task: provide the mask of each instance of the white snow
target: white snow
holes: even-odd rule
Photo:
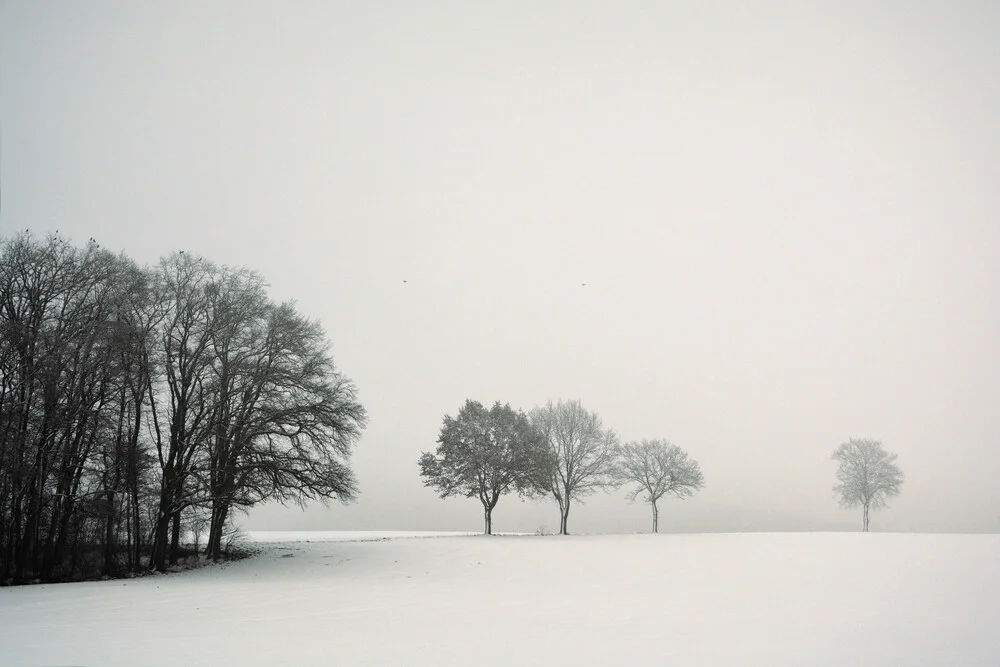
[[[438,537],[451,536],[469,536],[478,534],[470,532],[397,531],[248,531],[246,534],[250,541],[256,543],[287,543],[345,541],[382,541],[390,539],[400,538]]]
[[[1000,666],[1000,535],[845,534],[841,533],[590,536],[435,536],[414,533],[256,535],[262,553],[253,559],[181,573],[130,580],[1,588],[0,593],[0,665],[155,665],[578,665],[955,666]]]

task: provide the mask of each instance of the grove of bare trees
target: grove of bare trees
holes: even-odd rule
[[[335,369],[323,327],[299,313],[293,304],[270,302],[262,278],[250,271],[217,266],[206,259],[177,252],[150,269],[100,248],[94,240],[79,248],[57,235],[39,241],[26,234],[0,240],[0,583],[69,579],[153,568],[163,570],[180,557],[181,532],[203,516],[208,522],[207,554],[219,558],[231,513],[270,499],[301,504],[311,499],[351,499],[357,491],[349,457],[367,419],[352,383]]]
[[[658,501],[667,494],[680,498],[688,497],[702,487],[704,482],[700,467],[679,447],[664,440],[644,440],[620,445],[615,432],[604,427],[597,413],[585,409],[579,401],[550,402],[531,411],[530,417],[498,402],[489,411],[476,401],[468,400],[455,418],[445,415],[435,453],[424,452],[418,462],[425,486],[433,487],[443,499],[452,496],[479,497],[484,509],[485,533],[492,534],[492,513],[500,496],[513,490],[523,497],[551,496],[556,502],[560,513],[560,534],[567,535],[570,504],[600,490],[610,490],[633,483],[636,487],[628,496],[633,501],[642,493],[653,509],[653,531],[658,532]]]
[[[884,450],[881,442],[876,440],[851,438],[836,449],[831,456],[838,463],[837,478],[839,483],[833,489],[839,496],[841,505],[847,508],[862,507],[862,531],[869,532],[870,509],[881,509],[887,507],[888,499],[897,496],[900,492],[904,477],[902,472],[896,464],[897,455]]]

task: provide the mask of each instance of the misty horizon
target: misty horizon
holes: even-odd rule
[[[663,502],[660,532],[858,530],[861,512],[837,506],[832,450],[853,436],[880,439],[907,476],[900,496],[872,516],[872,531],[1000,532],[1000,307],[1000,41],[1000,10],[972,3],[863,6],[700,5],[577,7],[568,4],[294,5],[86,5],[4,2],[0,15],[0,235],[59,233],[79,245],[91,238],[146,265],[177,250],[260,272],[277,300],[292,299],[327,330],[338,370],[353,381],[370,420],[351,461],[361,487],[358,502],[293,508],[260,505],[239,522],[245,530],[479,530],[482,510],[475,499],[440,499],[420,481],[417,458],[435,447],[442,420],[470,399],[528,410],[549,400],[579,399],[624,441],[662,437],[683,447],[704,470],[705,487],[693,498]],[[648,531],[649,508],[618,491],[573,504],[571,533]],[[553,501],[523,502],[510,495],[495,508],[496,530],[526,532],[559,527]]]

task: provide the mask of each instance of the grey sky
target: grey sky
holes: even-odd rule
[[[861,514],[836,507],[831,451],[850,436],[880,438],[898,457],[908,480],[891,510],[873,515],[872,529],[997,531],[1000,516],[1000,9],[985,2],[620,2],[88,3],[0,2],[0,232],[58,230],[81,243],[91,236],[146,263],[179,248],[261,271],[277,298],[292,298],[327,327],[339,367],[357,383],[371,422],[354,458],[363,493],[355,506],[253,512],[250,528],[480,528],[477,501],[441,501],[420,483],[415,462],[421,450],[433,449],[442,417],[470,398],[528,408],[552,398],[579,398],[625,438],[666,437],[686,448],[705,470],[706,488],[695,498],[663,507],[660,527],[711,530],[856,527]],[[626,505],[619,494],[573,507],[569,528],[578,531],[646,529],[647,508]],[[504,500],[494,516],[499,531],[558,526],[556,505]]]

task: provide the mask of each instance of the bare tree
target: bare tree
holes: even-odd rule
[[[242,274],[244,282],[230,286],[230,305],[242,313],[228,315],[216,348],[215,406],[210,439],[210,492],[212,511],[208,551],[213,558],[220,557],[226,520],[232,508],[245,509],[267,498],[302,505],[309,499],[349,501],[357,495],[357,485],[348,461],[366,423],[367,414],[357,399],[355,385],[335,369],[323,327],[299,314],[292,303],[261,305],[252,275]]]
[[[682,499],[690,496],[704,485],[703,475],[697,462],[691,459],[683,449],[665,440],[644,440],[627,443],[619,449],[615,478],[620,485],[635,484],[635,489],[629,493],[628,499],[632,503],[642,493],[644,502],[651,504],[653,519],[653,533],[658,532],[658,501],[665,495],[669,494]]]
[[[70,579],[139,569],[144,558],[161,571],[178,556],[182,519],[211,510],[210,552],[217,557],[229,508],[244,509],[267,498],[302,503],[307,499],[352,498],[357,489],[348,459],[366,418],[351,382],[335,371],[323,327],[299,314],[292,304],[271,304],[259,276],[246,270],[221,268],[204,259],[177,253],[151,271],[101,249],[94,239],[78,249],[57,234],[38,242],[26,233],[0,240],[0,584]]]
[[[122,393],[127,370],[118,361],[125,347],[119,313],[142,300],[134,282],[140,271],[130,261],[102,250],[93,240],[80,250],[56,234],[39,243],[26,234],[0,244],[0,403],[0,581],[73,578],[83,548],[103,542],[106,571],[113,570],[122,495],[118,494],[124,462],[124,437],[128,396]]]
[[[838,484],[833,488],[840,496],[840,504],[847,508],[863,506],[863,532],[869,532],[869,509],[881,509],[887,506],[887,499],[899,495],[904,478],[903,474],[895,463],[897,455],[884,450],[880,441],[869,439],[852,439],[842,444],[832,453],[832,458],[840,463],[837,472]]]
[[[208,292],[209,308],[216,323],[211,335],[213,377],[209,385],[213,406],[207,440],[209,450],[207,483],[210,508],[209,533],[206,554],[217,560],[221,556],[223,532],[232,506],[246,496],[237,488],[242,456],[249,445],[247,434],[248,427],[255,414],[267,374],[265,367],[279,355],[266,353],[272,338],[265,329],[269,306],[263,280],[253,272],[224,268]],[[262,498],[256,497],[249,504]]]
[[[442,498],[459,495],[479,498],[484,508],[484,534],[492,534],[492,512],[501,496],[515,490],[524,495],[530,495],[537,492],[548,472],[549,458],[545,440],[524,414],[498,402],[489,411],[478,401],[467,400],[455,419],[446,415],[438,440],[439,445],[435,454],[424,452],[418,462],[425,486],[436,488]]]
[[[166,571],[168,556],[171,563],[178,558],[182,511],[194,503],[198,491],[191,486],[200,480],[192,474],[196,466],[196,457],[204,457],[212,409],[210,390],[213,354],[211,346],[214,324],[209,306],[210,295],[218,269],[206,259],[179,253],[161,261],[157,271],[158,288],[166,315],[159,331],[158,352],[162,354],[163,384],[155,389],[151,382],[149,401],[153,416],[156,449],[161,469],[160,500],[154,534],[151,563],[158,571]]]
[[[598,414],[585,410],[579,401],[559,401],[556,405],[549,401],[546,406],[536,408],[531,415],[532,424],[544,435],[552,462],[550,473],[544,483],[545,490],[553,495],[560,508],[560,534],[568,534],[568,517],[572,500],[581,498],[614,485],[614,468],[618,441],[614,431],[604,428]]]

